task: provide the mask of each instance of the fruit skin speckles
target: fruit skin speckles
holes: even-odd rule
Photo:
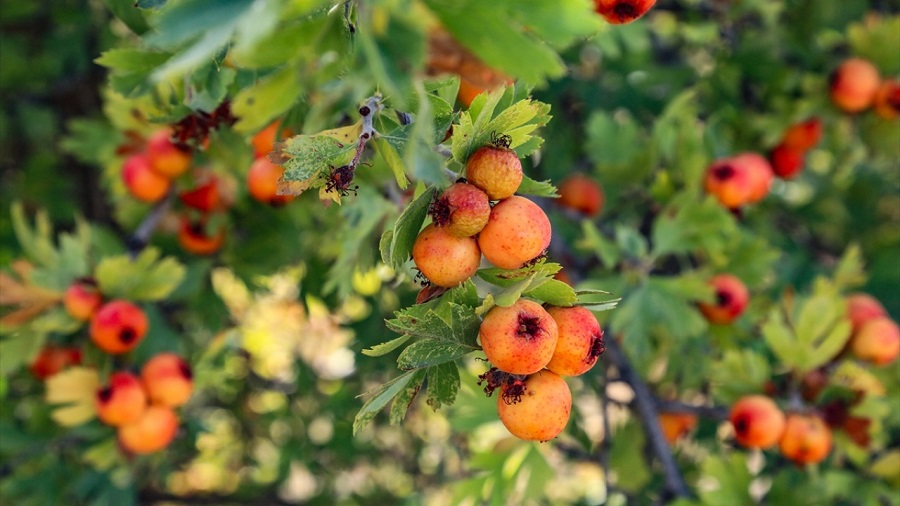
[[[456,237],[443,228],[439,228],[433,223],[425,227],[416,238],[412,250],[412,258],[417,268],[432,284],[443,287],[453,287],[472,277],[475,273],[480,263],[481,253],[475,239],[470,237]]]
[[[556,348],[558,337],[558,327],[551,315],[538,303],[525,299],[520,299],[509,307],[495,306],[485,315],[479,330],[479,338],[487,359],[500,370],[512,374],[527,375],[541,370],[548,364]]]
[[[519,396],[500,395],[497,400],[498,414],[502,423],[512,435],[524,440],[545,442],[556,437],[565,429],[571,413],[572,399],[570,390],[563,378],[549,370],[543,370],[526,377],[524,385],[524,392]],[[502,388],[506,390],[509,386],[503,384]]]
[[[551,224],[546,214],[537,204],[523,197],[514,196],[497,203],[491,211],[488,222],[478,237],[478,243],[486,259],[500,269],[516,269],[543,254],[549,245],[551,238]]]
[[[491,209],[487,194],[475,186],[467,183],[458,182],[447,188],[432,204],[429,212],[436,226],[444,228],[453,235],[459,237],[470,237],[480,232],[488,222]]]
[[[557,324],[558,332],[558,341],[551,359],[546,368],[562,376],[576,376],[586,373],[598,362],[599,357],[605,349],[602,328],[593,313],[581,306],[571,307],[550,307],[547,311]]]
[[[523,172],[521,163],[515,151],[501,146],[488,145],[478,149],[468,158],[465,170],[467,181],[479,188],[487,194],[490,200],[501,200],[512,196],[518,189],[523,179]]]

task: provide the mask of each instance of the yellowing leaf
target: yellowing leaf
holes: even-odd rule
[[[217,268],[212,271],[211,276],[212,286],[214,291],[223,301],[226,305],[231,315],[234,319],[239,321],[243,319],[246,312],[252,303],[252,297],[246,285],[230,270],[226,268]]]
[[[834,371],[831,381],[834,384],[842,386],[850,390],[878,396],[882,396],[886,393],[886,389],[879,379],[858,363],[849,361],[845,361]]]
[[[333,138],[343,142],[351,143],[357,141],[362,128],[362,120],[352,125],[322,131],[317,134]]]
[[[68,427],[79,425],[88,421],[96,416],[95,401],[96,393],[100,385],[97,371],[91,368],[83,367],[74,367],[65,370],[47,379],[45,399],[48,404],[61,404],[53,412],[51,416],[60,425]]]
[[[13,270],[18,274],[18,278],[4,272],[0,272],[0,306],[13,306],[17,308],[4,315],[0,320],[0,325],[9,326],[18,326],[26,323],[56,304],[63,296],[58,292],[34,285],[30,280],[30,275],[34,268],[30,263],[24,260],[17,260],[12,263]]]
[[[900,486],[900,450],[895,449],[890,451],[873,463],[869,470],[873,474],[882,478],[889,482],[895,486]]]

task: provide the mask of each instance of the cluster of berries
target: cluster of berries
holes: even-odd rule
[[[510,307],[494,306],[485,316],[479,329],[479,340],[487,358],[494,367],[480,377],[481,382],[486,382],[485,391],[490,396],[496,388],[501,391],[497,399],[498,417],[510,433],[524,440],[547,441],[560,434],[568,423],[572,402],[571,393],[563,377],[583,375],[594,366],[605,349],[602,328],[593,313],[581,306],[544,308],[541,304],[527,299],[519,299]]]
[[[173,409],[186,403],[192,392],[192,374],[189,365],[178,355],[171,353],[160,353],[148,360],[141,369],[139,377],[131,372],[119,371],[111,374],[107,385],[97,391],[95,404],[98,417],[103,423],[117,428],[119,444],[126,450],[138,454],[152,453],[166,448],[175,437],[180,420]]]
[[[273,149],[275,143],[279,138],[278,133],[282,130],[280,122],[274,122],[256,134],[251,140],[254,152],[255,159],[247,175],[247,184],[250,196],[259,202],[275,207],[284,206],[296,197],[292,195],[281,195],[277,194],[278,182],[284,172],[284,168],[271,162],[267,157]],[[289,130],[284,130],[281,137],[289,137],[294,134]]]
[[[160,353],[148,360],[141,369],[140,377],[125,371],[111,373],[107,385],[96,391],[95,406],[97,417],[108,425],[118,427],[118,438],[123,448],[134,453],[151,453],[167,447],[176,434],[179,420],[173,409],[186,403],[192,392],[192,372],[186,361],[174,353]],[[89,337],[96,347],[111,355],[121,355],[134,349],[144,339],[149,327],[148,318],[141,308],[129,301],[120,299],[105,301],[95,281],[89,277],[72,282],[63,295],[63,304],[67,312],[77,320],[89,323]],[[82,353],[78,347],[47,345],[40,352],[29,368],[38,379],[45,380],[65,369],[82,363]]]
[[[412,258],[419,271],[431,284],[441,287],[454,287],[473,276],[481,262],[482,255],[495,266],[504,269],[518,269],[543,255],[550,243],[551,229],[549,218],[539,206],[527,198],[515,195],[523,178],[521,162],[515,152],[509,148],[509,136],[500,136],[494,143],[480,148],[469,157],[465,166],[466,182],[458,181],[445,190],[431,205],[430,212],[433,221],[420,232],[413,245]],[[497,201],[492,207],[490,201]]]
[[[817,118],[812,118],[805,121],[792,125],[785,131],[779,144],[770,151],[769,156],[775,174],[784,179],[790,179],[796,176],[802,169],[805,163],[806,152],[818,144],[822,134],[822,122]]]
[[[163,199],[171,192],[176,180],[189,172],[194,163],[191,149],[175,142],[172,133],[168,128],[154,131],[142,146],[140,137],[133,139],[139,145],[127,147],[126,151],[137,150],[125,159],[121,173],[127,191],[136,199],[146,203],[156,203]],[[190,187],[180,193],[180,201],[189,209],[180,216],[178,232],[178,243],[188,252],[199,255],[209,255],[219,250],[225,241],[225,228],[220,226],[212,235],[208,230],[214,212],[222,210],[233,204],[233,197],[220,177],[207,170],[196,169],[190,172],[192,176]]]
[[[897,118],[900,113],[900,80],[894,79],[882,79],[877,68],[870,61],[859,58],[850,58],[842,63],[831,76],[830,85],[830,97],[833,104],[843,111],[849,113],[860,113],[873,106],[876,114],[881,117],[889,120]]]

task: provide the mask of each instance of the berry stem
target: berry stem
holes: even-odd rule
[[[657,457],[663,469],[667,491],[676,498],[689,498],[690,494],[687,486],[674,458],[668,443],[665,438],[658,420],[659,415],[653,395],[638,373],[633,367],[624,352],[614,338],[608,339],[606,354],[617,368],[622,379],[629,384],[634,392],[634,403],[643,425],[649,441],[650,446]],[[606,333],[611,336],[611,332]]]

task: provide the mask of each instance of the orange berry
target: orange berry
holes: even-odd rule
[[[804,153],[788,146],[784,144],[778,144],[770,153],[769,157],[775,174],[784,179],[791,179],[800,173],[804,165]]]
[[[170,179],[154,171],[151,167],[149,157],[143,153],[128,156],[123,165],[122,177],[127,190],[132,196],[141,201],[149,203],[154,203],[165,197],[171,186]]]
[[[670,445],[674,444],[677,440],[695,428],[697,424],[697,416],[690,413],[680,413],[660,412],[658,418],[664,437]]]
[[[525,299],[520,299],[509,307],[493,306],[484,317],[479,330],[479,339],[487,359],[500,370],[512,374],[532,374],[544,368],[552,358],[558,339],[558,327],[552,316],[538,303]]]
[[[595,180],[583,174],[576,173],[568,176],[563,180],[559,187],[559,197],[558,202],[561,206],[576,210],[587,216],[592,217],[599,215],[604,203],[604,195],[600,186]]]
[[[119,427],[118,434],[118,439],[121,446],[128,451],[138,454],[147,454],[156,452],[168,446],[176,435],[179,421],[177,416],[171,408],[157,405],[151,405],[145,409],[141,417],[133,423]]]
[[[155,131],[149,138],[147,142],[147,154],[152,170],[168,179],[173,179],[183,174],[190,168],[192,160],[191,152],[171,142],[171,133],[168,129]]]
[[[825,459],[831,451],[832,445],[832,436],[831,431],[822,418],[816,415],[807,415],[792,413],[787,418],[782,436],[779,441],[779,449],[785,457],[799,465],[818,463]]]
[[[484,257],[498,268],[505,269],[516,269],[543,254],[549,245],[552,233],[550,221],[542,209],[529,199],[517,195],[500,201],[492,208],[487,224],[478,236],[478,244]]]
[[[151,358],[143,367],[141,371],[141,378],[148,394],[151,403],[172,407],[178,407],[187,402],[191,395],[193,388],[191,368],[184,359],[173,353],[160,353]]]
[[[425,227],[417,236],[412,249],[412,258],[419,271],[433,284],[443,287],[453,287],[472,277],[476,272],[481,260],[481,253],[475,239],[470,237],[458,237],[432,223]]]
[[[247,176],[247,182],[250,195],[256,200],[262,203],[275,207],[283,206],[294,199],[294,195],[281,195],[277,194],[277,184],[284,172],[284,168],[271,162],[265,158],[259,158],[253,162]]]
[[[700,310],[710,323],[723,325],[730,323],[743,313],[749,301],[749,293],[743,282],[737,277],[727,274],[722,274],[713,277],[709,283],[714,289],[716,299],[714,303],[702,303],[698,304]]]
[[[753,192],[753,180],[745,165],[733,163],[733,159],[722,159],[713,163],[707,170],[704,183],[706,191],[717,198],[722,205],[730,209],[737,209],[750,201],[750,197]]]
[[[839,108],[846,112],[853,113],[860,112],[871,106],[880,85],[880,77],[877,69],[871,62],[858,58],[851,58],[843,62],[834,72],[831,77],[830,88],[830,95],[833,103]]]
[[[120,354],[129,351],[138,345],[147,332],[148,322],[146,315],[141,308],[125,300],[114,300],[103,305],[91,319],[89,332],[92,341],[102,350],[111,354]]]
[[[48,345],[43,347],[35,359],[29,367],[30,372],[38,379],[43,380],[54,375],[70,365],[77,365],[81,363],[81,351],[77,348]]]
[[[488,196],[481,190],[473,185],[465,183],[455,183],[448,188],[433,202],[429,211],[435,225],[444,228],[450,233],[458,237],[470,237],[480,232],[487,223],[491,210]]]
[[[67,311],[73,318],[83,321],[88,321],[99,308],[102,303],[102,297],[95,281],[87,278],[74,281],[66,290],[64,294],[63,301],[64,306]]]
[[[524,440],[545,442],[556,437],[565,429],[570,416],[572,404],[571,392],[562,377],[548,370],[542,370],[527,377],[522,385],[517,384],[512,387],[504,385],[502,394],[498,398],[497,402],[499,419],[512,435]]]
[[[891,120],[897,118],[900,113],[900,80],[894,79],[886,79],[877,90],[874,100],[874,109],[876,114],[884,119]]]
[[[772,399],[761,395],[742,396],[731,408],[729,419],[735,431],[735,437],[738,443],[747,448],[760,448],[765,449],[775,445],[784,431],[785,425],[785,416]]]
[[[604,350],[603,332],[597,319],[592,312],[581,306],[571,307],[550,307],[547,311],[556,323],[558,330],[558,340],[552,356],[546,368],[562,376],[575,376],[583,374],[593,367]]]
[[[147,404],[147,397],[139,379],[133,374],[126,372],[115,372],[110,377],[109,384],[99,390],[96,395],[96,407],[98,416],[106,425],[117,426],[135,422],[142,416]]]
[[[184,250],[195,255],[210,255],[215,253],[221,249],[225,239],[225,228],[221,226],[214,236],[207,235],[205,224],[201,221],[196,222],[192,221],[187,217],[182,217],[178,235],[178,239],[179,243]]]
[[[484,191],[491,200],[500,200],[512,196],[518,189],[523,179],[523,173],[521,163],[516,152],[503,146],[487,145],[476,150],[467,160],[465,169],[467,181]]]
[[[276,142],[280,139],[287,138],[293,136],[293,132],[289,129],[285,129],[281,132],[281,136],[278,136],[279,130],[281,130],[281,121],[275,121],[261,130],[252,137],[251,142],[254,149],[255,158],[265,157],[272,151]]]
[[[869,361],[877,365],[886,365],[894,361],[900,354],[900,327],[888,317],[877,317],[865,322],[853,336],[850,341],[850,349],[857,358]]]
[[[822,122],[817,118],[811,118],[805,121],[791,125],[784,133],[782,139],[781,144],[795,151],[804,152],[814,147],[820,140],[822,133]]]
[[[863,293],[855,293],[849,295],[846,299],[847,317],[850,321],[852,326],[852,332],[855,333],[868,321],[880,317],[887,317],[887,311],[879,301],[870,295]]]

